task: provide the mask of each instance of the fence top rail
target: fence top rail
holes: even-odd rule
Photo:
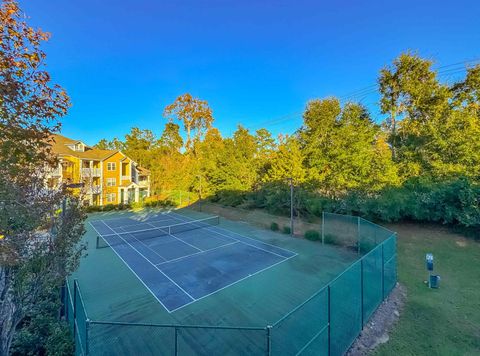
[[[354,215],[344,214],[336,213],[323,211],[324,216],[325,215],[329,215],[341,217],[348,218],[357,218],[359,217]]]
[[[379,248],[385,243],[391,239],[395,237],[396,237],[396,233],[392,233],[391,235],[376,245],[375,246],[374,248],[362,256],[359,260],[361,260],[373,253],[377,248]]]
[[[209,329],[232,330],[249,330],[266,331],[267,326],[263,327],[235,326],[224,326],[202,325],[193,325],[171,324],[143,323],[121,322],[109,321],[93,320],[89,320],[89,324],[106,325],[128,326],[141,327],[181,328],[186,329]]]
[[[380,229],[387,231],[393,234],[395,233],[395,232],[383,226],[370,221],[370,220],[365,219],[361,217],[358,217],[365,222],[370,223],[368,224],[374,225]]]

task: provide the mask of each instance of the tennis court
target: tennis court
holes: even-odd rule
[[[111,248],[116,254],[167,311],[171,313],[234,284],[275,266],[297,255],[295,252],[241,235],[219,227],[219,217],[215,216],[197,220],[171,212],[154,214],[140,220],[134,217],[127,217],[90,221],[91,225],[98,235],[96,243],[96,248]]]
[[[69,279],[64,291],[64,315],[69,322],[75,339],[77,355],[289,355],[341,355],[346,351],[378,306],[388,295],[396,283],[396,236],[393,232],[359,217],[325,213],[318,229],[326,243],[310,241],[259,228],[243,221],[234,221],[186,208],[175,210],[109,211],[90,215],[83,241],[88,250],[76,271]]]

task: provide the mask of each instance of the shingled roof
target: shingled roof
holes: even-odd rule
[[[54,133],[51,137],[52,152],[60,156],[64,156],[68,155],[83,159],[98,160],[103,160],[113,155],[120,151],[116,150],[102,150],[97,148],[93,148],[85,144],[85,152],[75,151],[67,146],[70,145],[84,142],[78,140],[74,140]]]

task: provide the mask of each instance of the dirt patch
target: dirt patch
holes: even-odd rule
[[[365,355],[369,354],[380,344],[388,342],[389,338],[389,334],[392,330],[400,315],[404,307],[407,297],[407,292],[405,287],[398,283],[392,291],[385,301],[381,304],[370,320],[366,325],[352,346],[346,354],[347,356]]]

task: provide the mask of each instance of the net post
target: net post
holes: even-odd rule
[[[328,330],[327,347],[327,351],[328,349],[327,355],[330,356],[331,352],[331,290],[330,283],[327,287],[327,306],[328,304],[327,310],[328,316],[327,314],[328,320]]]
[[[266,348],[266,356],[270,356],[272,352],[271,347],[271,333],[272,327],[271,325],[267,325],[266,328],[266,343],[267,341]]]
[[[99,235],[97,235],[96,238],[96,248],[99,249]]]
[[[174,327],[174,340],[175,344],[174,355],[177,356],[178,354],[178,328],[176,327]]]
[[[325,214],[323,210],[322,213],[322,226],[321,231],[322,245],[324,245],[324,234],[325,218]]]

